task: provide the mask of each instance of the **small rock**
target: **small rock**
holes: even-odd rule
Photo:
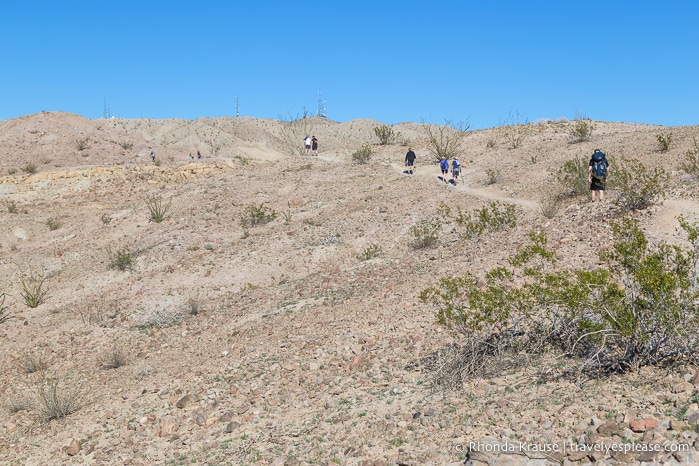
[[[670,420],[669,425],[671,430],[678,431],[684,430],[688,427],[687,423],[684,421],[678,420],[672,419],[674,420]]]
[[[194,397],[190,394],[188,394],[183,397],[176,403],[176,407],[182,409],[189,405],[194,401]]]
[[[81,445],[80,444],[76,439],[72,439],[70,444],[69,446],[65,448],[65,452],[70,456],[74,456],[78,454],[79,453],[81,449]]]
[[[230,433],[237,429],[240,425],[240,423],[236,421],[232,421],[227,424],[225,430],[226,433]]]
[[[672,388],[673,393],[682,393],[689,392],[693,390],[694,386],[692,383],[683,381],[674,385]]]

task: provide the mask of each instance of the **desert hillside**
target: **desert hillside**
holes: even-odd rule
[[[607,202],[591,203],[585,196],[569,197],[549,216],[541,206],[563,189],[550,173],[577,156],[586,159],[598,146],[614,160],[634,157],[650,167],[662,167],[670,176],[660,203],[633,213],[651,241],[685,245],[676,217],[699,221],[698,182],[682,169],[687,151],[695,149],[699,127],[665,127],[596,121],[589,141],[571,142],[573,122],[559,121],[469,132],[459,150],[463,178],[454,186],[440,182],[423,124],[405,123],[392,126],[401,136],[381,146],[373,130],[382,123],[364,119],[341,123],[315,117],[292,122],[226,117],[191,120],[93,119],[53,111],[0,122],[0,264],[7,319],[0,324],[0,389],[3,395],[0,420],[0,464],[268,464],[287,465],[498,464],[697,464],[699,373],[694,366],[679,364],[580,382],[568,376],[542,380],[542,367],[531,366],[471,380],[458,390],[434,390],[430,360],[461,339],[437,321],[434,310],[417,296],[443,276],[482,275],[527,245],[530,231],[544,231],[562,267],[592,269],[599,265],[598,251],[610,246],[610,223],[620,217],[610,190]],[[415,248],[413,226],[440,216],[441,204],[468,211],[495,202],[515,208],[517,226],[468,240],[451,224],[442,224],[435,247]],[[662,445],[664,450],[495,453],[469,450],[469,442],[612,445]],[[27,307],[23,285],[41,279],[46,294],[36,307]],[[47,420],[46,401],[76,400],[68,416]],[[404,174],[404,157],[409,145],[418,154],[415,175]],[[301,141],[308,134],[319,138],[319,156],[306,156]],[[368,144],[373,152],[367,164],[356,164],[352,154]],[[672,133],[669,150],[659,151],[657,135]],[[164,212],[162,221],[152,221],[152,208]]]

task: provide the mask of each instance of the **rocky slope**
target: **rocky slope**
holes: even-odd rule
[[[545,122],[524,126],[526,138],[512,150],[506,128],[472,132],[463,140],[463,182],[453,187],[437,181],[438,168],[429,158],[424,130],[412,122],[394,126],[401,134],[398,143],[379,147],[371,119],[339,123],[316,118],[298,122],[227,118],[184,120],[88,120],[71,114],[46,113],[0,122],[0,270],[10,319],[0,324],[0,388],[5,396],[0,423],[0,463],[13,464],[459,464],[468,458],[474,464],[617,464],[696,463],[699,375],[695,367],[645,368],[638,373],[579,383],[563,378],[540,383],[546,362],[490,379],[471,380],[461,391],[434,391],[426,359],[458,340],[416,296],[443,276],[485,272],[525,245],[528,231],[543,229],[562,263],[571,268],[595,267],[598,249],[608,246],[614,206],[570,198],[551,220],[542,216],[540,200],[561,190],[548,172],[599,147],[614,156],[637,157],[650,166],[662,166],[672,175],[663,204],[636,214],[651,239],[681,242],[675,217],[680,214],[697,221],[696,182],[679,168],[699,129],[596,122],[591,141],[571,144],[571,122]],[[450,224],[441,229],[437,248],[413,249],[410,226],[436,215],[441,203],[469,211],[491,201],[513,203],[518,215],[517,227],[473,240],[462,240]],[[59,420],[43,420],[35,402],[38,394],[76,399],[76,411]],[[21,277],[45,277],[46,300],[34,309],[24,305]],[[320,156],[308,157],[298,150],[305,132],[320,139]],[[418,162],[415,176],[402,174],[406,144],[416,149]],[[170,206],[162,222],[149,221],[148,199]],[[367,143],[375,151],[368,165],[353,164],[352,153]],[[277,214],[266,224],[243,225],[251,211]],[[673,132],[671,151],[658,153],[656,134]],[[113,265],[121,252],[131,261],[121,270]],[[204,158],[189,160],[199,150]]]

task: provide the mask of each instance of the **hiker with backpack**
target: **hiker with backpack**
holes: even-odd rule
[[[441,158],[440,163],[440,167],[442,175],[441,177],[444,182],[448,184],[447,176],[449,172],[449,163],[444,154]]]
[[[604,193],[606,181],[609,171],[609,163],[604,153],[599,149],[595,149],[591,157],[588,168],[588,179],[590,186],[591,198],[594,203],[595,199],[595,192],[599,192],[599,199],[600,201],[604,200]]]
[[[452,175],[455,185],[458,180],[459,174],[460,176],[461,163],[458,158],[456,156],[452,162]]]

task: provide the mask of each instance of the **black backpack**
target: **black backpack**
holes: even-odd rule
[[[606,159],[606,155],[601,151],[593,152],[592,159],[592,173],[595,177],[599,179],[605,179],[607,172],[608,163]]]

